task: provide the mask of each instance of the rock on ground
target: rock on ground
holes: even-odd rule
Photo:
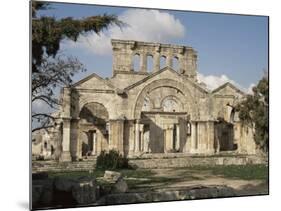
[[[83,178],[79,178],[75,183],[72,188],[72,194],[73,198],[77,201],[78,204],[90,204],[96,202],[96,198],[97,186],[95,179],[84,177]]]
[[[110,181],[115,182],[119,181],[117,180],[122,177],[121,174],[121,173],[114,171],[107,171],[109,170],[105,171],[104,175],[104,179]]]
[[[121,176],[116,182],[113,187],[112,189],[112,193],[124,193],[128,191],[128,186],[127,184]]]

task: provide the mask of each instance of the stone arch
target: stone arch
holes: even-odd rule
[[[133,111],[134,113],[133,114],[134,118],[139,119],[141,115],[141,110],[144,100],[144,99],[149,92],[154,89],[162,87],[170,87],[176,89],[184,95],[185,97],[183,100],[184,108],[187,113],[188,111],[191,116],[191,118],[195,118],[196,115],[197,117],[198,111],[198,107],[196,110],[194,99],[191,94],[189,89],[183,84],[174,80],[170,79],[160,79],[152,82],[145,86],[139,93],[135,102],[135,106]]]
[[[177,110],[178,108],[177,112],[183,112],[184,110],[184,105],[181,100],[177,97],[173,95],[171,95],[164,97],[161,101],[161,107],[163,107],[163,111],[165,111],[164,109],[164,105],[165,101],[170,100],[175,101],[177,104]]]
[[[111,112],[109,104],[110,103],[105,100],[104,101],[101,97],[99,101],[93,100],[93,97],[87,96],[83,96],[83,94],[80,98],[79,103],[78,101],[77,117],[79,117],[79,115],[83,107],[88,104],[92,103],[96,103],[101,105],[105,107],[104,108],[108,111],[109,118],[111,118],[111,113],[109,112]]]
[[[89,103],[85,103],[81,108],[79,112],[79,116],[82,120],[83,118],[85,119],[89,122],[92,121],[105,122],[109,120],[109,115],[108,111],[105,106],[101,103],[97,102],[87,102]],[[91,120],[91,118],[96,118],[96,120]]]
[[[109,119],[109,114],[107,109],[102,103],[96,102],[87,102],[81,105],[81,109],[79,113],[79,121],[77,127],[78,131],[78,152],[79,156],[84,156],[93,155],[100,152],[102,150],[101,146],[108,140],[108,131],[107,126]]]

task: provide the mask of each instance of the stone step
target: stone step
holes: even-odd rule
[[[186,167],[200,165],[205,165],[209,166],[214,165],[235,165],[258,164],[267,164],[267,157],[255,156],[235,155],[237,156],[193,156],[185,157],[153,158],[144,158],[130,159],[129,164],[138,168],[147,168],[145,169],[154,168],[165,168]],[[32,166],[32,172],[55,171],[87,171],[94,168],[96,161],[87,161],[67,162],[45,161],[33,161]]]

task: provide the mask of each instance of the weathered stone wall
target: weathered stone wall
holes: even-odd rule
[[[262,157],[256,156],[242,156],[237,155],[233,156],[222,156],[218,157],[206,156],[181,157],[176,158],[168,157],[165,159],[161,158],[143,159],[138,159],[130,160],[130,164],[139,168],[146,168],[150,169],[157,168],[176,168],[194,166],[201,165],[205,166],[220,165],[235,165],[258,164],[265,164],[267,163],[267,159]]]
[[[105,80],[94,73],[70,87],[62,90],[62,104],[61,116],[63,137],[61,142],[62,154],[61,159],[68,161],[72,158],[81,158],[81,148],[83,132],[96,132],[97,136],[93,155],[97,155],[102,150],[115,149],[126,155],[132,156],[145,153],[164,153],[177,152],[214,154],[216,150],[220,151],[219,145],[224,146],[220,141],[224,135],[219,129],[215,127],[215,122],[220,118],[233,125],[234,131],[232,135],[234,140],[226,144],[237,144],[238,151],[253,153],[255,147],[251,133],[246,133],[246,129],[239,126],[239,121],[233,121],[233,106],[243,99],[244,93],[228,82],[212,91],[208,90],[197,81],[197,53],[191,47],[132,41],[112,40],[113,52],[113,77]],[[137,73],[133,68],[133,58],[136,54],[140,56],[140,69]],[[153,56],[153,72],[147,72],[147,56]],[[174,71],[172,62],[173,58],[177,58],[179,62],[179,71]],[[95,113],[92,117],[102,120],[102,124],[95,122],[89,122],[88,117]],[[166,57],[165,67],[160,70],[160,56]],[[85,116],[80,114],[86,107],[90,111]],[[99,105],[102,110],[88,107],[90,105]],[[191,133],[187,134],[186,128],[189,123]],[[88,125],[82,123],[86,119]],[[100,115],[104,113],[108,116]],[[232,150],[232,146],[227,147]]]
[[[163,57],[166,59],[166,66],[173,67],[173,59],[176,58],[179,64],[179,72],[180,72],[188,76],[194,80],[196,79],[197,59],[197,52],[190,47],[186,46],[180,46],[167,44],[153,43],[142,42],[132,41],[116,40],[112,40],[113,52],[113,75],[120,73],[134,73],[133,60],[134,56],[136,55],[140,56],[140,69],[139,73],[144,73],[148,72],[147,67],[147,57],[152,55],[153,59],[153,72],[156,72],[160,70],[160,58]]]
[[[205,166],[216,165],[235,165],[258,164],[267,164],[267,159],[268,158],[254,155],[240,155],[238,154],[222,156],[204,156],[200,155],[188,156],[182,153],[180,157],[178,153],[173,153],[171,154],[167,154],[165,158],[163,158],[163,154],[156,154],[152,155],[142,156],[144,158],[130,159],[129,164],[136,167],[141,168],[174,168],[194,166],[201,165]],[[96,159],[92,159],[94,160],[90,160],[75,162],[66,162],[44,161],[33,161],[32,166],[32,172],[55,172],[78,171],[87,171],[95,169]]]

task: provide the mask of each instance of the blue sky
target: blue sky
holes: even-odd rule
[[[110,27],[108,31],[105,31],[98,36],[93,33],[86,36],[80,36],[79,41],[76,43],[68,40],[64,40],[61,45],[61,51],[65,54],[75,56],[84,64],[88,71],[75,77],[75,81],[94,72],[103,77],[111,77],[112,73],[112,61],[109,43],[111,38],[130,39],[134,39],[144,41],[153,41],[191,46],[198,51],[198,65],[199,79],[207,84],[212,89],[226,81],[230,81],[241,88],[246,90],[260,79],[263,74],[263,69],[268,67],[268,21],[267,17],[259,16],[249,16],[218,14],[162,10],[141,10],[133,8],[125,8],[101,6],[72,4],[63,4],[53,3],[49,6],[53,9],[40,12],[39,15],[53,16],[57,18],[69,17],[79,18],[106,13],[118,15],[121,20],[130,25],[121,30],[115,26]]]

